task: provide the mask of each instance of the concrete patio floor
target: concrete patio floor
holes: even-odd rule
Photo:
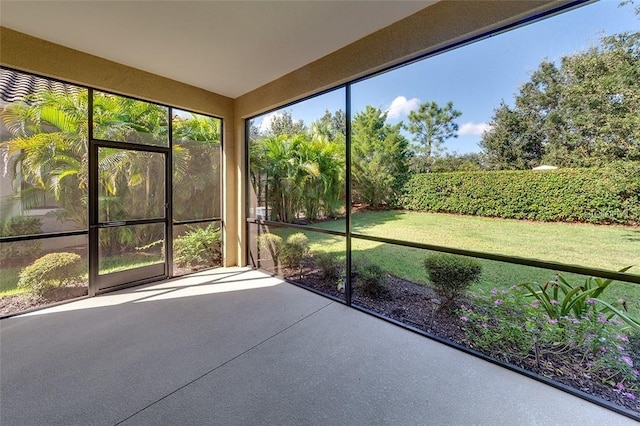
[[[204,271],[190,276],[82,300],[0,321],[0,425],[372,425],[465,425],[469,424],[504,425],[546,424],[609,425],[637,424],[632,420],[538,382],[433,341],[246,267]]]

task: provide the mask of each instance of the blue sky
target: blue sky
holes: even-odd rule
[[[633,6],[619,7],[619,0],[602,0],[579,8],[418,62],[357,83],[352,86],[352,105],[354,114],[371,104],[388,112],[388,121],[394,124],[406,118],[409,112],[423,102],[434,101],[441,105],[453,100],[454,107],[463,113],[456,121],[460,127],[458,138],[449,139],[445,145],[448,152],[466,153],[479,151],[478,143],[492,116],[494,108],[503,100],[510,105],[519,87],[527,81],[540,62],[545,59],[556,61],[563,56],[587,49],[591,45],[597,44],[601,36],[630,30],[637,31],[640,26],[640,18],[633,13]],[[344,90],[338,90],[287,108],[296,119],[302,119],[307,125],[318,118],[328,109],[332,111],[344,107]],[[265,118],[256,120],[255,125],[266,125],[269,120],[268,114]]]

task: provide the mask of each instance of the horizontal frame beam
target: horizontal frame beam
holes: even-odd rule
[[[458,248],[399,240],[388,238],[365,235],[351,232],[351,238],[400,246],[434,251],[471,257],[506,263],[540,268],[558,271],[598,277],[631,283],[636,284],[640,284],[640,275],[637,275],[597,268],[593,268],[556,262],[490,253]],[[311,231],[326,234],[346,237],[346,232],[334,231],[300,225],[269,221],[251,219],[247,219],[247,223],[277,227],[297,229]]]

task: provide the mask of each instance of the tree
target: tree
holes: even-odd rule
[[[559,65],[549,61],[543,61],[527,83],[521,87],[515,98],[515,105],[511,108],[503,102],[494,112],[491,129],[484,134],[480,145],[486,155],[492,169],[527,169],[543,163],[559,166],[572,166],[577,167],[601,165],[616,160],[640,160],[640,61],[640,32],[627,32],[616,35],[602,37],[600,45],[561,58]]]
[[[483,170],[484,161],[481,154],[475,153],[458,154],[454,151],[453,153],[447,153],[443,156],[435,158],[431,171],[436,173],[440,172],[475,171]]]
[[[28,95],[22,101],[9,104],[2,109],[1,116],[6,127],[12,135],[12,139],[1,144],[7,151],[9,158],[13,159],[13,178],[21,182],[16,187],[21,188],[23,183],[28,184],[30,190],[24,193],[19,189],[18,199],[36,192],[52,192],[61,206],[61,217],[72,221],[83,227],[87,227],[86,198],[88,183],[88,149],[87,92],[60,94],[46,91]],[[26,201],[26,208],[30,208],[32,202],[28,198],[20,201]]]
[[[187,116],[175,115],[173,119],[173,199],[174,219],[179,220],[209,218],[220,216],[220,156],[221,142],[220,128],[221,120],[211,117],[191,113]]]
[[[416,172],[429,172],[433,163],[433,158],[437,156],[447,138],[457,138],[458,124],[453,121],[463,113],[453,108],[453,103],[449,102],[443,107],[438,106],[437,102],[427,102],[420,105],[418,111],[412,111],[409,115],[409,124],[404,127],[412,134],[417,145],[415,149],[416,154],[412,162],[412,170]]]
[[[401,124],[393,125],[386,124],[387,114],[378,108],[367,106],[364,111],[354,115],[352,122],[351,157],[352,182],[353,196],[354,201],[364,203],[376,208],[393,201],[406,177],[408,170],[407,166],[409,155],[407,139],[400,134]]]
[[[316,138],[323,137],[331,141],[344,141],[346,133],[346,116],[343,110],[339,109],[332,114],[329,110],[326,110],[323,116],[319,119],[313,122],[310,129],[311,135]]]
[[[305,216],[308,220],[316,220],[322,216],[335,217],[339,215],[344,203],[344,181],[345,159],[344,143],[331,141],[324,137],[313,138],[303,147],[306,160],[316,166],[317,173],[311,174],[305,183],[303,190],[302,205]]]
[[[306,127],[302,120],[294,120],[290,111],[282,111],[272,115],[267,135],[268,136],[291,135],[302,134],[306,132]]]
[[[251,146],[251,161],[250,165],[252,180],[256,188],[264,178],[266,200],[271,219],[286,222],[292,222],[303,217],[308,220],[317,220],[321,215],[334,216],[342,203],[344,175],[344,147],[324,138],[311,139],[307,134],[289,135],[284,134],[260,139]]]
[[[528,116],[520,110],[511,108],[503,102],[494,111],[494,115],[491,125],[491,130],[484,134],[480,143],[489,168],[496,170],[519,169],[530,169],[541,164],[543,152],[542,138],[535,132],[527,132],[526,129],[534,127],[526,123]]]

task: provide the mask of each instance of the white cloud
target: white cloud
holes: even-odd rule
[[[477,123],[469,122],[464,124],[459,128],[458,135],[462,136],[469,135],[479,136],[493,127],[487,123]]]
[[[419,108],[421,101],[417,98],[412,98],[408,100],[403,96],[397,96],[392,102],[390,106],[387,111],[388,115],[387,116],[392,119],[396,118],[400,118],[402,116],[407,116],[410,112]]]

